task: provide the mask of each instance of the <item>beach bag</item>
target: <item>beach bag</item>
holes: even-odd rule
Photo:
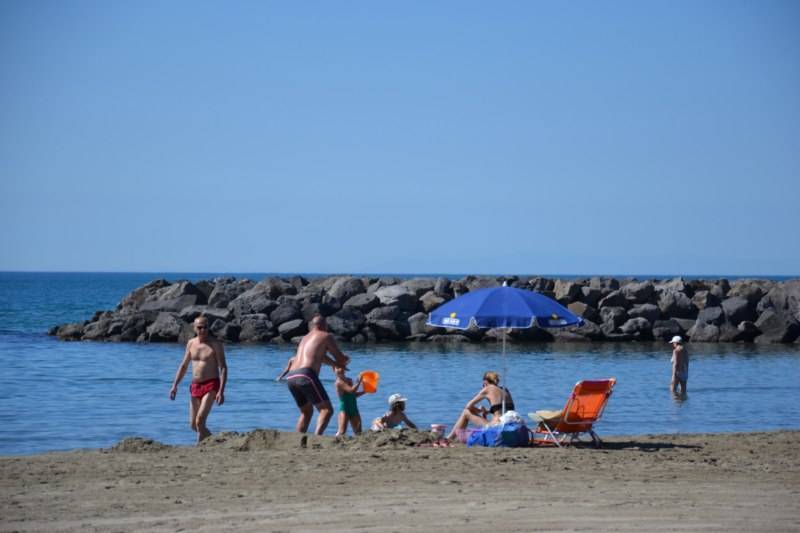
[[[511,422],[506,424],[490,426],[474,432],[471,434],[466,443],[468,447],[476,446],[493,447],[515,447],[528,446],[529,442],[529,431],[524,423]]]

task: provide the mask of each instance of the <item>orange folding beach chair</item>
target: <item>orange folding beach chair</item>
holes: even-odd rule
[[[593,426],[599,419],[609,399],[616,382],[615,378],[599,380],[588,380],[577,382],[563,410],[559,411],[547,411],[543,410],[529,413],[529,417],[537,424],[535,429],[531,431],[531,444],[554,444],[559,447],[565,444],[571,444],[582,442],[579,437],[584,434],[590,435],[592,444],[598,447],[602,445],[602,441],[594,431]]]

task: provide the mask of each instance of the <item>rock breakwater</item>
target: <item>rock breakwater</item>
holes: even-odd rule
[[[269,277],[259,282],[227,277],[195,282],[156,280],[138,288],[123,298],[114,310],[98,311],[85,322],[54,326],[49,333],[65,340],[90,340],[124,342],[186,342],[193,334],[191,323],[199,315],[207,316],[214,336],[231,343],[295,342],[307,332],[307,324],[317,312],[327,317],[330,330],[339,340],[356,343],[404,341],[449,342],[475,342],[498,339],[499,330],[451,330],[426,326],[427,313],[448,300],[469,291],[503,284],[533,290],[555,299],[586,320],[582,327],[556,330],[529,329],[511,331],[509,339],[523,341],[635,341],[664,340],[678,334],[695,342],[736,342],[785,343],[800,342],[800,280],[774,281],[761,279],[717,280],[645,280],[598,277],[583,279],[557,279],[529,276],[467,276],[461,279],[334,276],[308,279],[298,276],[289,278]]]

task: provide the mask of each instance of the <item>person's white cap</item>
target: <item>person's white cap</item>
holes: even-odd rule
[[[395,403],[406,402],[407,400],[408,399],[399,394],[395,393],[395,394],[390,395],[388,399],[388,403],[390,407],[394,405]]]
[[[674,336],[670,341],[670,344],[678,343],[682,343],[683,342],[682,337],[678,336]]]

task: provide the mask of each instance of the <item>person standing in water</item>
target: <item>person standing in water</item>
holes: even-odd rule
[[[689,355],[687,350],[683,344],[683,339],[679,336],[674,336],[670,342],[673,347],[671,362],[672,364],[672,375],[670,385],[671,390],[676,396],[685,397],[687,394],[687,386],[689,366]],[[680,387],[680,393],[677,391]]]
[[[197,432],[197,443],[212,435],[205,424],[215,400],[218,405],[224,404],[224,391],[227,379],[227,368],[223,346],[221,342],[209,336],[209,330],[208,319],[201,315],[194,320],[193,325],[196,336],[188,341],[184,357],[179,366],[169,394],[171,400],[175,400],[178,385],[187,371],[190,361],[192,365],[192,382],[190,386],[190,402],[189,411],[191,428]]]

